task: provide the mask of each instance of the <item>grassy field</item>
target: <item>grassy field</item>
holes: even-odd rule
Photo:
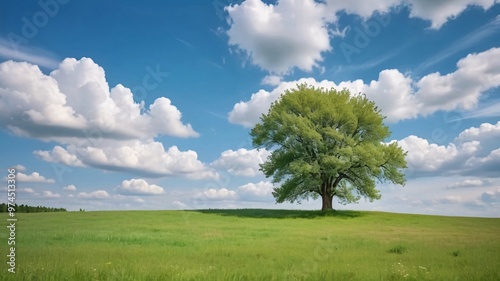
[[[500,219],[445,217],[369,212],[339,211],[326,215],[313,211],[255,210],[208,210],[204,211],[127,211],[18,214],[16,233],[16,274],[7,272],[7,229],[2,230],[0,248],[5,261],[0,272],[0,280],[39,280],[43,281],[82,280],[335,280],[500,280]]]

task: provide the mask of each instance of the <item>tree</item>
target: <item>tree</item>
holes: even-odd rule
[[[381,182],[389,181],[395,184],[404,185],[406,180],[402,170],[406,168],[405,153],[396,142],[388,143],[383,142],[390,136],[389,128],[383,124],[384,117],[373,101],[368,100],[364,94],[353,95],[347,90],[340,91],[317,88],[303,84],[292,90],[288,90],[276,101],[271,106],[268,113],[261,116],[261,122],[250,131],[254,147],[272,150],[271,156],[259,167],[266,177],[273,177],[272,182],[281,186],[274,188],[273,194],[277,203],[290,202],[299,202],[304,199],[322,197],[322,210],[331,210],[333,199],[336,196],[342,204],[357,202],[361,197],[368,198],[370,202],[381,197],[376,187],[376,181]]]

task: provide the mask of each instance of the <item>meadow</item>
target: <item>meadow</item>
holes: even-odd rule
[[[246,209],[242,210],[151,211],[123,211],[40,213],[17,214],[16,243],[16,274],[7,272],[7,230],[1,230],[0,248],[5,261],[0,272],[0,280],[39,280],[43,281],[86,280],[311,280],[500,280],[500,219],[430,216],[372,212],[338,211],[325,214],[317,211],[271,210]]]

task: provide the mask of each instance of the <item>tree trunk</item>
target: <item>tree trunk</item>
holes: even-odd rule
[[[324,192],[322,195],[322,211],[328,211],[333,210],[333,205],[332,200],[333,202],[333,196],[328,193],[329,192]]]

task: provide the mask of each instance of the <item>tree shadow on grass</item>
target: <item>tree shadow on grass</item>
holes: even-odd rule
[[[358,217],[365,215],[363,212],[348,210],[334,210],[325,212],[321,211],[301,210],[290,210],[268,209],[201,209],[199,210],[192,210],[190,211],[206,214],[215,214],[223,216],[229,216],[251,218],[275,218],[279,219],[290,218],[308,218],[310,219],[320,217],[333,217],[346,219]]]

